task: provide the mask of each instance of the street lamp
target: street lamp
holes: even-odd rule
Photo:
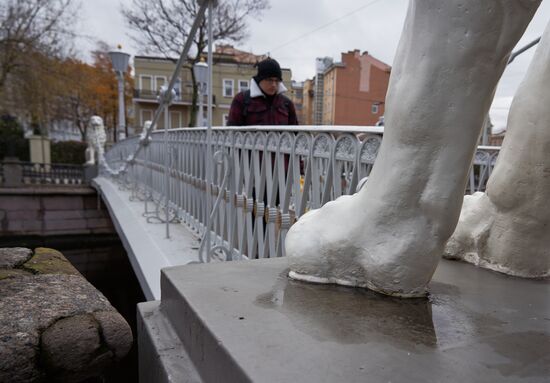
[[[203,102],[204,94],[206,94],[206,86],[208,79],[208,64],[204,62],[202,58],[200,62],[194,64],[193,68],[195,79],[198,85],[199,101],[198,117],[197,122],[197,126],[203,127],[204,125]]]
[[[125,119],[124,96],[124,75],[127,69],[130,56],[129,54],[119,51],[110,51],[109,55],[118,80],[119,113],[119,126],[118,133],[122,136],[118,138],[124,138],[125,135],[127,135]],[[115,141],[117,140],[116,133],[116,128],[115,131]],[[119,49],[121,49],[119,44]]]

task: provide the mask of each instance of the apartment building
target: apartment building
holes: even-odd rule
[[[315,78],[311,79],[304,80],[303,91],[303,107],[302,109],[303,121],[298,121],[304,125],[313,125],[314,106],[314,102],[315,92],[314,93],[315,85]]]
[[[334,62],[329,58],[320,58],[316,60],[317,72],[315,78],[304,81],[303,92],[304,96],[303,105],[304,120],[305,124],[323,125],[375,125],[384,114],[385,98],[389,82],[391,67],[365,52],[361,54],[359,50],[354,50],[346,53],[342,53],[340,62]]]
[[[324,73],[323,124],[340,125],[374,125],[384,115],[385,99],[390,77],[391,67],[366,52],[361,53],[357,50],[341,54],[341,62],[335,63],[328,67]]]
[[[300,82],[292,81],[291,84],[290,93],[289,97],[295,105],[296,113],[299,124],[304,124],[304,111],[303,107],[304,97],[304,82]]]
[[[266,57],[235,49],[232,45],[216,45],[213,57],[213,126],[225,126],[233,97],[239,92],[249,88],[251,79],[257,72],[254,64]],[[136,125],[142,128],[145,121],[151,120],[158,105],[157,97],[161,86],[168,82],[175,68],[176,60],[156,57],[142,56],[136,56],[134,60],[135,76],[134,104]],[[185,127],[189,126],[192,101],[192,83],[191,74],[189,65],[183,68],[175,84],[176,99],[169,109],[169,128]],[[290,90],[291,82],[291,69],[282,68],[283,82]],[[161,118],[157,126],[158,130],[164,128],[164,118]],[[206,101],[204,107],[204,115],[206,115]]]

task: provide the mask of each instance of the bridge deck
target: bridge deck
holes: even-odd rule
[[[165,224],[159,223],[148,223],[144,213],[144,201],[130,201],[130,191],[123,190],[106,178],[98,177],[93,180],[93,186],[97,189],[108,209],[113,223],[130,259],[131,263],[145,295],[148,300],[160,300],[160,269],[166,267],[187,264],[193,262],[198,262],[198,239],[184,226],[176,223],[170,224],[170,238],[166,239]]]

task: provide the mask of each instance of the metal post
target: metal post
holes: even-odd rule
[[[197,30],[202,22],[207,7],[206,3],[215,0],[203,0],[199,1],[200,7],[194,20],[183,48],[182,53],[179,58],[173,75],[168,85],[168,91],[172,91],[177,80],[178,75],[180,72],[183,65],[188,59],[188,53]],[[163,105],[159,105],[154,114],[151,126],[151,130],[147,131],[144,139],[148,139],[152,130],[156,126],[162,112],[164,110]],[[144,146],[139,145],[134,154],[137,158],[137,156]],[[125,163],[119,171],[120,172],[126,171],[127,163]]]
[[[169,219],[169,188],[170,184],[169,165],[169,159],[168,136],[169,112],[169,107],[167,104],[164,110],[164,156],[165,178],[165,196],[166,200],[165,207],[166,234],[166,238],[170,238],[169,229],[170,220]],[[168,93],[163,96],[168,98]],[[168,89],[165,90],[168,92]]]
[[[207,135],[206,171],[206,232],[205,236],[206,246],[206,262],[210,262],[211,236],[210,237],[211,225],[210,215],[212,210],[212,199],[211,185],[213,180],[212,167],[212,96],[212,75],[213,61],[212,48],[213,30],[212,25],[213,1],[210,0],[208,4],[208,81],[207,88],[208,106]]]
[[[199,106],[198,111],[197,126],[202,127],[205,125],[204,122],[203,106],[204,90],[204,84],[200,82],[199,87]]]
[[[124,97],[124,73],[119,71],[117,73],[118,82],[119,112],[119,128],[118,133],[120,136],[120,132],[124,132],[126,133],[125,129],[126,123],[125,124]],[[119,137],[116,138],[117,141]]]

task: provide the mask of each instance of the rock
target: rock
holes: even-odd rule
[[[31,259],[17,263],[20,268],[0,269],[0,382],[62,381],[67,382],[74,382],[100,375],[104,369],[127,354],[132,344],[132,334],[129,326],[103,295],[81,276],[75,268],[58,252],[52,249],[38,248]]]
[[[81,275],[78,271],[60,252],[53,249],[45,248],[36,248],[32,258],[22,265],[22,267],[36,274],[60,274]]]
[[[31,258],[33,254],[32,250],[26,248],[17,247],[13,248],[0,248],[0,269],[4,269],[15,268],[26,262]]]
[[[94,315],[100,326],[104,342],[114,354],[116,359],[120,359],[126,355],[129,352],[132,345],[132,341],[131,330],[128,324],[118,312],[108,311],[103,312],[95,312]]]
[[[0,267],[0,280],[8,278],[11,278],[23,276],[28,276],[33,274],[29,271],[24,270],[20,269],[1,269]]]
[[[99,326],[92,314],[86,314],[60,319],[42,333],[41,355],[40,360],[50,378],[62,381],[80,381],[97,375],[97,371],[108,366],[113,358],[113,353],[101,343]]]

